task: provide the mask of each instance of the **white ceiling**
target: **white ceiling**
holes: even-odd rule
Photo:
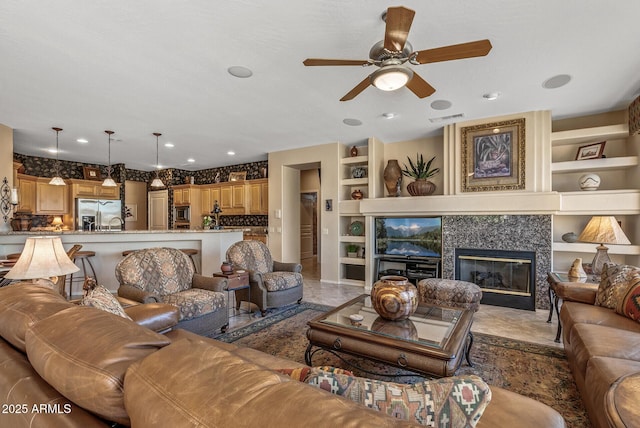
[[[431,123],[432,118],[464,113],[464,120],[532,110],[551,110],[555,119],[623,109],[640,93],[640,0],[548,0],[526,1],[482,0],[425,0],[394,3],[377,0],[278,0],[262,1],[92,0],[3,0],[0,4],[0,122],[15,129],[14,151],[29,155],[55,157],[45,150],[56,146],[52,125],[64,128],[60,136],[60,159],[107,164],[107,129],[115,130],[111,161],[147,171],[155,166],[155,132],[161,132],[160,165],[194,170],[266,159],[266,153],[338,141],[356,145],[372,135],[387,143],[437,135],[448,122]],[[403,5],[417,11],[408,39],[415,51],[488,38],[494,47],[486,57],[412,66],[437,92],[421,100],[406,88],[387,93],[370,87],[352,101],[342,102],[338,100],[370,73],[374,68],[348,67],[303,67],[304,58],[367,59],[370,47],[383,38],[385,23],[379,18],[386,7]],[[572,82],[553,91],[542,87],[544,80],[559,74],[570,74]],[[254,76],[244,79],[231,76],[226,69],[238,65],[250,68]],[[450,100],[452,108],[437,111],[429,106],[435,100]],[[490,102],[482,97],[488,92],[500,92],[502,97]],[[344,118],[360,119],[362,126],[346,126]],[[390,111],[399,116],[389,121],[381,116]],[[172,150],[162,147],[168,140],[176,145]],[[88,138],[89,144],[77,144],[76,138]],[[228,149],[237,152],[235,157],[226,156]]]

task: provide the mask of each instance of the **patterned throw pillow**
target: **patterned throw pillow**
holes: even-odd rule
[[[408,420],[422,425],[443,428],[462,428],[475,427],[491,398],[490,388],[481,378],[472,375],[444,378],[408,385],[351,376],[312,369],[312,373],[307,378],[306,383],[347,398],[351,400],[399,419]]]
[[[640,321],[640,274],[635,272],[629,281],[629,285],[615,309],[616,313],[620,314],[633,320]]]
[[[615,309],[623,297],[629,287],[629,282],[635,273],[640,273],[640,268],[628,265],[619,265],[606,263],[603,270],[598,290],[596,296],[595,305],[613,309]]]
[[[275,371],[288,376],[295,380],[302,382],[305,382],[309,376],[313,373],[320,371],[338,374],[345,374],[350,376],[354,376],[352,372],[344,369],[329,366],[309,367],[304,367],[292,368],[276,369]]]
[[[93,288],[85,290],[85,294],[80,303],[80,305],[93,307],[122,317],[127,319],[131,319],[125,312],[123,308],[116,298],[102,285],[95,285]]]

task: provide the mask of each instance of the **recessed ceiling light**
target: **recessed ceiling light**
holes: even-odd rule
[[[495,100],[500,97],[501,94],[498,92],[490,92],[492,93],[487,93],[483,95],[483,99],[484,98],[488,100],[491,101]]]
[[[187,162],[192,163],[196,162],[194,161],[196,160],[192,158],[188,158],[187,161]]]
[[[233,66],[228,68],[228,72],[232,75],[239,78],[246,78],[251,77],[253,73],[252,72],[251,70],[245,67],[241,66]]]
[[[445,100],[435,100],[430,104],[431,108],[435,109],[436,110],[445,110],[451,107],[452,105],[451,101]]]
[[[163,145],[168,148],[173,148],[174,146],[174,144],[170,142],[168,142]]]
[[[227,155],[232,156],[236,154],[234,151],[229,151],[228,150]]]
[[[382,114],[382,116],[386,119],[393,119],[397,117],[398,115],[396,113],[390,112],[387,112]]]
[[[550,78],[546,80],[542,83],[543,88],[550,89],[554,89],[559,88],[568,84],[571,80],[571,76],[566,74],[560,74]]]
[[[84,138],[78,138],[76,141],[79,143],[84,144],[88,143],[88,140]]]
[[[362,121],[361,121],[357,119],[349,118],[345,118],[343,121],[343,123],[349,126],[358,126],[362,125]]]

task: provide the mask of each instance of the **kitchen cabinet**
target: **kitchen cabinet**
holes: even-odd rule
[[[113,199],[120,199],[120,185],[113,187],[103,187],[101,182],[88,180],[69,179],[71,180],[67,180],[71,183],[71,199],[72,203],[76,198],[86,198]]]
[[[209,215],[213,209],[214,204],[217,200],[220,204],[220,187],[220,184],[210,185],[201,188],[201,215]]]
[[[249,198],[248,209],[248,213],[254,215],[268,215],[268,179],[259,179],[257,180],[251,180],[247,185]]]
[[[182,207],[189,206],[189,228],[194,229],[202,226],[202,220],[201,195],[202,191],[201,186],[187,184],[185,185],[178,185],[173,187],[173,203],[174,207]],[[174,219],[174,228],[176,228],[175,217]],[[184,227],[185,223],[180,224]]]
[[[222,210],[222,215],[241,215],[245,214],[245,208],[246,204],[245,199],[245,186],[244,182],[239,182],[239,184],[233,184],[225,183],[220,186],[220,206]]]
[[[16,211],[36,213],[36,185],[37,181],[36,177],[24,175],[25,174],[17,174],[17,181],[15,184],[18,190],[18,204],[16,207]]]
[[[173,202],[174,206],[187,205],[191,205],[191,189],[187,187],[185,188],[180,187],[176,186],[173,191]]]
[[[69,210],[69,186],[57,186],[49,184],[50,178],[38,178],[36,184],[36,214],[41,215],[61,215],[66,214]]]

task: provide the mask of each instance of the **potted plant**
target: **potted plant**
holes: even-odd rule
[[[348,244],[346,247],[348,257],[357,257],[357,253],[359,249],[359,246],[355,244]]]
[[[405,163],[401,174],[413,178],[414,182],[407,184],[407,190],[411,196],[424,196],[432,194],[436,190],[436,185],[428,179],[434,176],[440,172],[440,168],[431,168],[432,163],[436,157],[434,156],[427,162],[425,163],[422,154],[417,154],[415,163],[408,156],[409,168]]]
[[[207,215],[203,217],[203,229],[207,230],[210,229],[212,222],[212,218],[209,216]]]

